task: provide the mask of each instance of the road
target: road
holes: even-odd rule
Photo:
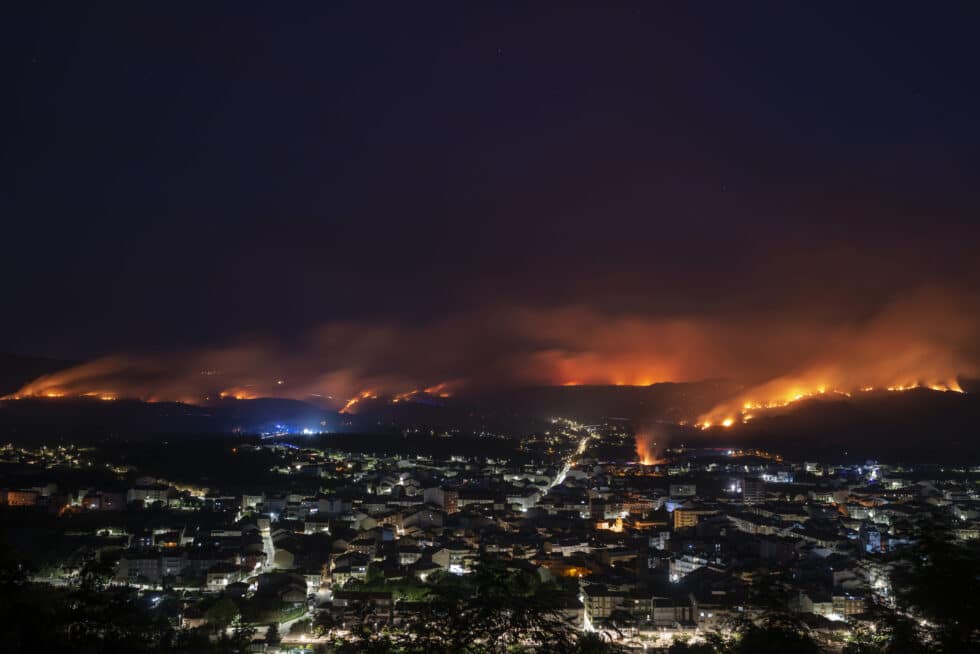
[[[562,468],[548,487],[549,490],[563,483],[570,469],[577,464],[580,457],[586,451],[589,442],[595,435],[586,428],[586,434],[580,440],[576,448],[570,456],[566,459]]]

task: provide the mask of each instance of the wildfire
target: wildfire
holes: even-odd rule
[[[370,399],[377,399],[377,392],[370,390],[366,390],[347,400],[346,402],[339,412],[344,414],[351,413],[356,405],[363,400]]]
[[[887,300],[870,312],[806,312],[798,316],[778,310],[721,315],[608,312],[578,305],[540,308],[496,305],[405,325],[376,322],[330,322],[312,330],[300,351],[294,343],[245,337],[221,347],[146,354],[115,354],[39,377],[17,390],[11,398],[77,398],[90,393],[92,398],[199,403],[221,396],[231,398],[273,397],[309,401],[353,414],[365,400],[380,397],[393,404],[445,398],[462,390],[477,393],[561,384],[643,386],[656,382],[694,383],[704,380],[729,380],[688,391],[680,386],[672,391],[685,394],[667,413],[659,413],[659,401],[643,405],[644,419],[662,420],[690,410],[682,417],[699,426],[733,429],[772,410],[814,397],[845,398],[851,394],[898,392],[922,386],[938,391],[961,391],[954,379],[980,378],[976,339],[980,323],[980,304],[975,293],[916,287]],[[730,384],[747,384],[740,393],[724,395]],[[687,409],[707,396],[718,404]],[[655,433],[651,441],[667,443],[668,434]],[[655,461],[652,445],[640,459]]]
[[[253,390],[245,386],[236,386],[224,390],[219,393],[219,397],[222,399],[249,400],[255,399],[259,396]]]
[[[5,400],[36,399],[87,398],[111,401],[124,397],[152,402],[164,399],[154,394],[143,396],[96,388],[95,390],[80,389],[47,383],[46,379],[42,379],[27,385],[18,392],[1,398]],[[416,400],[426,397],[447,399],[452,396],[451,388],[459,382],[445,381],[425,387],[421,385],[403,391],[395,392],[381,385],[374,385],[358,392],[342,403],[340,413],[353,413],[360,402],[385,397],[390,402],[394,404]],[[273,379],[276,388],[263,387],[257,384],[246,384],[230,386],[217,393],[217,398],[224,400],[253,400],[265,397],[275,397],[280,396],[276,389],[286,386],[284,379]],[[194,404],[214,399],[215,395],[203,388],[199,395],[175,395],[173,401]],[[335,395],[309,392],[305,397],[312,397],[334,399]]]
[[[779,393],[777,382],[772,382],[752,391],[753,395],[766,391],[773,394],[766,400],[747,399],[743,396],[732,402],[727,402],[700,416],[695,424],[702,430],[718,425],[727,428],[739,423],[746,423],[755,417],[756,412],[782,408],[804,400],[826,396],[849,397],[857,393],[870,393],[878,391],[901,392],[924,388],[939,392],[950,392],[963,393],[964,391],[956,380],[926,382],[911,381],[879,387],[867,385],[850,390],[845,390],[822,384],[807,388],[791,384]]]
[[[397,394],[391,398],[391,402],[396,404],[404,401],[408,401],[412,399],[417,396],[419,392],[416,388],[412,390],[407,392]]]
[[[441,382],[437,384],[424,389],[424,393],[431,396],[436,396],[442,398],[447,398],[451,397],[451,393],[449,391],[449,382]]]
[[[118,397],[116,393],[109,391],[92,391],[79,394],[70,394],[60,390],[48,390],[41,393],[20,394],[21,393],[0,397],[0,399],[7,400],[35,399],[38,398],[50,399],[85,398],[96,399],[104,401],[115,401]]]
[[[443,382],[424,388],[417,388],[392,394],[379,388],[362,391],[345,402],[344,406],[340,409],[340,413],[352,413],[357,404],[366,399],[376,399],[383,394],[387,396],[392,404],[397,404],[417,399],[422,396],[437,397],[445,399],[451,397],[449,390],[449,382]]]
[[[656,449],[657,443],[653,442],[651,435],[637,434],[634,438],[636,451],[639,461],[644,465],[659,465],[666,461],[656,456]]]

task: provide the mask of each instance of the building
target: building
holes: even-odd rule
[[[701,517],[716,515],[716,510],[694,505],[675,508],[673,512],[674,530],[696,527]]]
[[[744,504],[760,504],[765,502],[767,498],[766,493],[765,482],[759,478],[751,479],[746,478],[742,484],[742,499]]]
[[[669,567],[669,578],[671,582],[677,582],[688,574],[707,565],[708,561],[706,559],[692,555],[686,554],[671,561]]]
[[[126,496],[128,504],[139,500],[145,504],[151,504],[157,502],[162,502],[166,504],[172,495],[171,490],[168,486],[164,485],[155,484],[153,485],[137,486],[128,490]]]
[[[125,553],[120,560],[116,576],[130,584],[158,584],[162,578],[161,558],[158,552],[152,551],[131,551]]]
[[[584,616],[585,624],[594,628],[616,613],[627,614],[635,623],[665,628],[691,622],[693,618],[693,610],[690,604],[652,595],[644,591],[614,589],[598,584],[585,586],[583,590]]]
[[[838,616],[847,617],[864,613],[866,609],[865,602],[863,598],[846,595],[834,595],[832,600],[833,608],[833,613]]]
[[[433,553],[432,558],[433,563],[450,572],[456,574],[461,574],[469,570],[471,562],[475,555],[474,549],[465,543],[458,541],[447,543],[447,544]]]
[[[216,591],[222,590],[230,584],[238,581],[241,577],[241,573],[237,566],[225,563],[216,565],[209,569],[206,575],[206,586],[209,590]]]
[[[541,492],[537,490],[524,490],[517,493],[508,494],[506,498],[508,504],[518,507],[519,510],[525,512],[534,507],[541,498]]]
[[[669,494],[671,498],[692,497],[696,495],[696,484],[669,484]]]
[[[35,506],[38,502],[39,494],[36,490],[9,490],[5,492],[5,503],[10,506],[21,507]]]
[[[243,494],[242,498],[241,507],[243,511],[252,510],[263,504],[265,498],[264,494]]]
[[[438,487],[427,488],[423,492],[423,501],[440,507],[448,514],[452,514],[459,511],[459,493],[455,490]]]
[[[578,553],[589,553],[590,549],[590,545],[586,537],[565,536],[557,539],[546,541],[543,546],[544,552],[555,554],[559,554],[566,557]]]
[[[879,552],[884,551],[881,533],[877,528],[869,525],[862,525],[860,532],[861,541],[864,547],[867,552]]]

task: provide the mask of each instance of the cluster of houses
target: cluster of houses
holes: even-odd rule
[[[966,540],[980,538],[980,497],[968,477],[875,464],[840,466],[776,461],[764,458],[680,452],[665,466],[603,462],[585,455],[550,464],[519,464],[484,458],[380,457],[289,448],[281,451],[286,460],[278,471],[291,489],[257,488],[197,495],[148,478],[125,490],[83,489],[66,503],[83,511],[115,512],[154,508],[154,519],[141,529],[117,532],[124,546],[115,571],[115,581],[150,589],[181,590],[198,599],[210,595],[243,597],[272,590],[284,605],[332,612],[340,621],[357,619],[354,606],[373,605],[373,620],[394,621],[417,608],[409,591],[431,582],[434,575],[467,575],[484,556],[533,572],[556,588],[556,597],[578,628],[606,632],[610,637],[654,644],[678,634],[693,635],[721,625],[730,617],[753,610],[751,590],[763,579],[776,589],[787,610],[809,615],[829,630],[866,611],[869,600],[889,601],[892,553],[911,544],[923,521],[945,525],[954,537]],[[56,488],[4,489],[7,504],[27,503],[23,492],[51,498]],[[188,626],[207,620],[189,610]]]

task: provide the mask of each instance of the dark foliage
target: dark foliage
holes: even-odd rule
[[[0,553],[0,637],[5,654],[18,654],[32,652],[72,652],[86,654],[152,654],[170,652],[236,654],[247,651],[250,635],[247,630],[237,631],[231,636],[210,637],[210,633],[199,630],[178,632],[161,614],[147,610],[145,603],[130,589],[106,587],[104,575],[97,565],[83,575],[83,582],[78,589],[64,589],[26,582],[23,572],[18,564]]]

